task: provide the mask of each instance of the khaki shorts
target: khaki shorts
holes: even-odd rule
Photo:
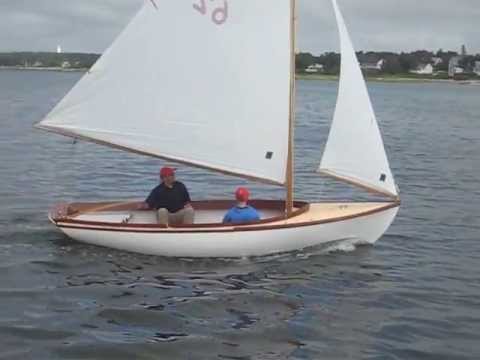
[[[194,220],[194,209],[190,207],[179,210],[175,213],[170,213],[167,209],[163,208],[157,210],[157,220],[159,224],[169,225],[193,224]]]

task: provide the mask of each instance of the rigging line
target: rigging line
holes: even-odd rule
[[[157,11],[158,9],[158,7],[155,1],[156,0],[150,0],[152,4],[155,8]]]

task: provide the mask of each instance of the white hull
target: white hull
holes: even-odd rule
[[[143,227],[137,223],[133,229],[127,225],[99,225],[68,223],[64,223],[60,220],[54,220],[57,226],[68,236],[81,242],[128,251],[152,255],[179,257],[235,257],[258,256],[292,251],[343,240],[348,240],[358,243],[375,243],[386,231],[394,219],[399,208],[397,203],[353,203],[349,204],[311,204],[309,210],[295,217],[267,223],[228,227],[219,225],[202,227],[154,228],[150,225]]]

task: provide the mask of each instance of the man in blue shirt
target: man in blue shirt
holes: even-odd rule
[[[238,202],[236,206],[230,209],[224,217],[223,222],[225,224],[239,224],[251,222],[260,220],[260,215],[256,209],[251,206],[247,204],[249,197],[249,191],[245,188],[241,187],[236,190],[235,194],[237,202]]]

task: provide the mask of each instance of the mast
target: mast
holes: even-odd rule
[[[294,182],[294,134],[295,112],[295,94],[296,88],[295,83],[296,61],[296,0],[291,0],[291,13],[290,30],[291,52],[290,84],[290,95],[289,118],[289,129],[288,150],[287,167],[286,192],[287,190],[286,199],[286,215],[289,216],[293,213],[293,200],[294,196],[293,192]]]

